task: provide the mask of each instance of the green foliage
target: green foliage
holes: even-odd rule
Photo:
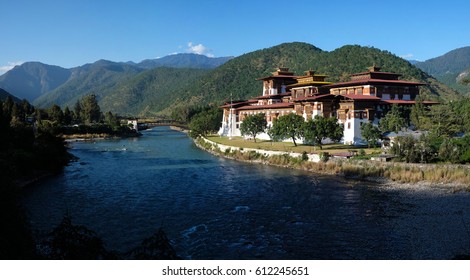
[[[303,135],[304,121],[303,117],[293,113],[281,116],[273,121],[273,125],[271,129],[270,129],[268,133],[274,142],[275,141],[284,140],[290,138],[293,142],[296,147],[297,145],[295,140],[301,138]]]
[[[460,116],[457,116],[452,109],[450,104],[442,104],[440,105],[436,105],[431,107],[427,115],[427,120],[424,126],[425,129],[431,131],[438,136],[452,136],[457,132],[461,131],[461,127],[459,125],[459,120]]]
[[[100,122],[101,116],[101,110],[99,105],[98,104],[97,96],[94,94],[89,94],[82,98],[80,102],[81,106],[81,120],[88,124]]]
[[[50,120],[59,124],[63,124],[64,122],[64,114],[62,110],[58,105],[54,104],[48,111],[49,118]]]
[[[444,139],[441,137],[431,133],[427,135],[423,135],[418,139],[416,139],[411,136],[397,137],[396,142],[392,145],[391,152],[399,157],[401,160],[412,163],[428,163],[442,161],[448,161],[440,156],[440,151],[444,151],[443,143]]]
[[[266,118],[264,113],[259,113],[261,114],[250,115],[246,117],[243,121],[240,126],[240,130],[242,135],[247,135],[251,136],[254,140],[255,143],[256,141],[256,135],[265,131],[267,127],[267,123]]]
[[[462,163],[462,164],[470,162],[470,135],[468,134],[461,138],[445,138],[439,148],[439,157],[441,161],[455,163]]]
[[[366,122],[368,123],[363,123],[360,128],[361,132],[362,138],[366,140],[368,144],[368,147],[374,146],[381,137],[381,132],[378,127],[372,124],[372,123]]]
[[[393,131],[397,133],[398,132],[403,128],[407,127],[407,121],[404,116],[404,113],[400,107],[394,104],[389,112],[381,119],[379,123],[379,127],[382,132],[386,132]]]
[[[112,113],[112,112],[109,111],[105,113],[104,118],[105,124],[113,128],[119,127],[120,126],[120,122],[117,117],[117,116]]]
[[[194,138],[198,137],[200,135],[205,136],[213,132],[217,131],[220,126],[222,119],[222,114],[220,110],[216,107],[212,107],[202,111],[193,116],[189,124],[190,132],[190,136]]]
[[[307,143],[319,146],[322,150],[322,140],[328,138],[336,142],[338,142],[343,136],[343,130],[342,125],[338,123],[336,118],[326,118],[318,116],[315,116],[315,118],[303,123],[303,131],[302,135],[304,138],[304,142]]]

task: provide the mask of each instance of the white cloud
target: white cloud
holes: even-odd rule
[[[400,56],[401,58],[406,59],[410,59],[414,57],[414,55],[410,53],[409,54],[401,55]]]
[[[212,54],[210,49],[201,44],[194,45],[192,42],[188,42],[187,46],[188,46],[187,50],[188,52],[197,54],[204,55],[210,57],[214,57],[214,55]]]
[[[15,66],[23,64],[25,62],[19,61],[15,62],[8,62],[7,65],[1,66],[0,67],[0,75],[1,75],[14,68]]]

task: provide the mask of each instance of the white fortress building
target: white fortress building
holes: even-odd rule
[[[263,81],[262,95],[253,98],[245,101],[235,101],[227,103],[220,107],[224,110],[222,124],[218,134],[222,136],[241,136],[239,127],[245,117],[254,114],[264,113],[269,127],[272,126],[273,120],[283,115],[293,113],[303,116],[306,121],[316,116],[329,117],[334,117],[344,126],[343,143],[355,145],[363,144],[360,128],[362,123],[369,122],[376,124],[394,104],[401,106],[412,106],[419,93],[419,86],[426,85],[422,83],[400,80],[400,74],[380,71],[379,67],[372,67],[366,72],[352,74],[349,82],[333,83],[325,81],[326,76],[316,74],[312,70],[306,71],[304,76],[296,76],[286,68],[279,68],[270,76],[257,79]],[[265,132],[259,135],[259,139],[271,139]],[[427,105],[435,104],[438,102],[422,101]]]

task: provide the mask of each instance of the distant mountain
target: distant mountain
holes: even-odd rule
[[[438,76],[443,75],[449,73],[459,73],[465,69],[470,67],[470,46],[467,47],[459,48],[451,51],[441,56],[417,63],[416,66],[417,66],[424,71],[434,76]]]
[[[229,57],[211,58],[203,55],[191,54],[177,54],[155,59],[150,59],[137,63],[130,62],[120,63],[103,60],[77,67],[69,69],[37,62],[27,62],[14,68],[0,76],[0,87],[21,99],[25,99],[41,107],[47,107],[55,103],[62,106],[70,105],[82,96],[91,92],[101,96],[107,95],[113,88],[116,85],[124,79],[134,76],[147,69],[152,69],[160,67],[212,69],[221,65],[233,57]]]
[[[186,68],[208,69],[212,69],[217,67],[225,63],[234,57],[221,57],[215,58],[197,54],[187,53],[181,53],[179,54],[175,54],[156,59],[148,59],[136,64],[137,63],[130,62],[130,63],[143,68],[147,69],[151,69],[159,67]]]
[[[335,82],[348,80],[351,74],[365,71],[369,67],[373,65],[381,66],[383,70],[403,74],[403,79],[414,81],[425,82],[428,86],[423,87],[421,91],[426,98],[438,99],[442,98],[449,99],[459,99],[459,94],[441,83],[426,73],[412,65],[407,61],[388,52],[373,48],[357,46],[344,46],[328,53],[307,43],[286,43],[274,47],[253,52],[235,58],[210,72],[184,90],[179,94],[170,109],[163,111],[167,113],[176,107],[192,105],[190,100],[194,100],[194,104],[220,103],[229,100],[230,96],[234,99],[247,99],[261,94],[262,86],[261,82],[254,79],[269,75],[279,66],[288,67],[298,75],[302,75],[305,70],[312,69],[319,73],[328,75],[327,80]]]
[[[40,96],[55,89],[67,81],[71,75],[71,71],[68,69],[62,68],[58,66],[49,65],[38,62],[27,62],[15,67],[11,70],[0,76],[0,88],[2,88],[21,99],[26,99],[31,102]]]
[[[470,95],[470,85],[464,85],[460,82],[463,78],[468,77],[468,73],[470,72],[470,46],[453,50],[441,56],[421,62],[417,63],[416,66],[435,77],[440,81],[463,94]]]
[[[145,70],[142,68],[124,63],[120,63],[104,60],[100,60],[93,63],[70,69],[71,74],[68,80],[58,87],[41,96],[34,101],[34,105],[41,107],[49,107],[54,104],[64,107],[67,106],[72,107],[78,99],[88,94],[93,93],[100,98],[112,92],[116,86],[127,79],[132,77]]]
[[[53,104],[72,107],[78,99],[89,93],[97,94],[102,111],[110,110],[123,115],[128,114],[144,116],[170,114],[173,109],[180,107],[203,106],[210,104],[219,104],[230,99],[245,99],[261,95],[262,83],[255,79],[269,75],[280,66],[288,67],[298,75],[302,75],[304,71],[312,69],[318,73],[328,75],[327,80],[334,82],[349,80],[351,74],[364,71],[372,65],[382,66],[382,70],[403,74],[403,79],[427,83],[420,92],[427,98],[445,100],[457,99],[461,96],[456,92],[405,60],[385,51],[374,48],[357,46],[344,46],[330,52],[324,51],[310,44],[294,42],[280,45],[256,51],[234,58],[220,58],[220,60],[192,54],[171,55],[157,60],[147,60],[140,63],[120,63],[103,60],[66,70],[63,79],[49,87],[49,91],[36,99],[33,103],[41,107],[49,107]],[[39,74],[44,72],[39,71],[34,75],[29,76],[30,80],[41,80]],[[217,67],[207,61],[224,63]],[[29,80],[25,78],[16,82],[21,83]],[[162,66],[170,64],[172,68]]]
[[[407,60],[410,64],[415,65],[421,62],[417,60]]]
[[[0,101],[2,101],[6,100],[9,96],[12,97],[12,98],[14,102],[18,102],[18,103],[22,101],[16,97],[12,95],[8,92],[3,89],[0,88]]]

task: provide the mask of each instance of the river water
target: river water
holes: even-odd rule
[[[125,252],[139,245],[141,241],[153,235],[162,224],[179,256],[186,259],[448,259],[460,254],[470,254],[470,199],[468,193],[453,193],[440,189],[389,188],[381,185],[350,180],[335,176],[321,176],[306,172],[261,165],[242,163],[216,157],[198,149],[185,134],[161,126],[144,132],[141,138],[71,143],[71,152],[80,159],[70,164],[62,174],[25,190],[23,201],[36,236],[39,240],[58,225],[67,212],[75,225],[83,225],[94,231],[103,239],[108,250]]]

